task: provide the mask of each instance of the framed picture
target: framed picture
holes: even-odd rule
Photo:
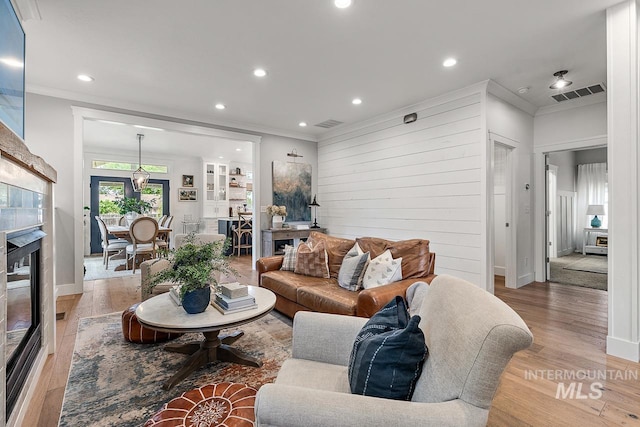
[[[179,201],[184,201],[193,202],[197,201],[197,189],[183,188],[181,188],[177,191],[179,191]]]
[[[182,175],[182,187],[193,187],[194,185],[194,175]]]
[[[597,236],[596,239],[596,246],[607,247],[608,247],[608,236]]]

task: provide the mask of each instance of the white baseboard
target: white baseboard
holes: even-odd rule
[[[519,288],[529,284],[533,282],[534,280],[534,273],[532,272],[521,276],[519,276],[516,282],[516,288]]]
[[[68,283],[70,284],[57,285],[55,295],[56,293],[56,298],[60,296],[80,294],[83,293],[83,286],[79,287],[74,283]]]
[[[494,266],[494,275],[501,276],[506,276],[506,268],[504,267],[498,266]]]
[[[565,256],[569,255],[575,252],[576,250],[572,247],[563,251],[558,252],[558,257]]]
[[[640,362],[640,342],[633,342],[616,338],[611,336],[607,336],[606,353],[610,355],[626,359],[635,362]]]

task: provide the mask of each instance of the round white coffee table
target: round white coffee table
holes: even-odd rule
[[[210,362],[219,360],[257,367],[263,365],[260,361],[230,346],[234,342],[245,334],[241,331],[219,337],[220,330],[239,326],[256,320],[268,314],[275,307],[276,298],[274,293],[267,289],[249,285],[248,291],[256,300],[257,308],[230,314],[223,314],[209,304],[204,313],[194,314],[189,314],[181,307],[175,304],[168,293],[155,296],[141,303],[136,310],[138,321],[144,326],[158,331],[183,333],[190,332],[201,332],[204,336],[204,341],[195,341],[184,344],[167,344],[164,350],[191,355],[180,370],[163,385],[164,390],[169,390],[198,368]]]

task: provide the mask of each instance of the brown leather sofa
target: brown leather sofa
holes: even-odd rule
[[[335,237],[314,231],[310,233],[309,242],[323,240],[327,251],[330,274],[330,278],[317,278],[280,270],[284,256],[262,257],[257,262],[260,285],[276,293],[276,310],[290,317],[300,310],[370,317],[397,295],[404,296],[407,288],[417,281],[431,282],[434,277],[435,253],[429,252],[429,240],[417,239],[401,241],[391,241],[378,238],[365,237],[354,240]],[[337,278],[342,261],[347,252],[352,248],[356,241],[364,252],[369,251],[372,259],[389,249],[394,258],[402,257],[403,280],[386,285],[356,292],[347,290],[338,285]]]

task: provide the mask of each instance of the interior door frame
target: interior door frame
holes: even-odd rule
[[[99,184],[101,181],[122,182],[124,185],[124,197],[135,198],[140,199],[141,192],[134,192],[130,177],[104,176],[90,175],[90,254],[102,253],[100,231],[94,216],[99,215]],[[170,181],[167,179],[149,179],[148,182],[152,184],[161,184],[163,187],[163,198],[162,215],[169,215],[170,209]]]
[[[506,148],[505,169],[505,221],[508,225],[505,230],[505,286],[509,288],[517,288],[517,224],[515,224],[517,208],[517,199],[514,193],[516,188],[514,184],[515,174],[516,155],[519,148],[518,142],[494,133],[490,133],[490,159],[491,171],[490,175],[492,180],[490,196],[490,209],[489,222],[491,237],[490,258],[491,284],[491,289],[495,289],[495,279],[493,274],[495,261],[495,231],[493,225],[495,221],[495,200],[493,188],[493,181],[495,162],[494,154],[497,145]]]

